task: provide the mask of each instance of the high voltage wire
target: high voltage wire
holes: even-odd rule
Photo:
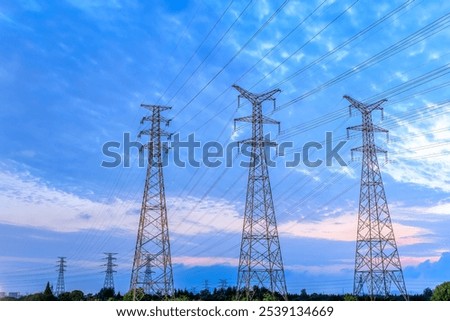
[[[302,20],[300,24],[295,27],[294,29],[289,32],[289,36],[291,34],[302,24],[310,17],[322,6],[325,1],[324,1],[311,12],[306,18]],[[196,118],[205,108],[209,106],[221,96],[225,94],[229,89],[230,88],[227,88],[218,96],[210,103],[201,110],[194,115],[188,122],[189,122]],[[266,55],[268,54],[280,45],[287,37],[285,37],[277,43],[274,47],[272,47]],[[239,79],[242,79],[244,75],[250,72],[256,65],[257,64],[255,64],[242,75]],[[348,11],[348,10],[351,6],[350,7],[343,11],[339,16],[339,17],[343,14]],[[331,23],[330,22],[322,31],[326,29]],[[256,84],[251,87],[252,88],[256,86]],[[187,125],[185,124],[184,123],[183,127]],[[336,18],[333,22],[337,20]],[[359,1],[355,1],[355,3]],[[260,61],[262,60],[261,58]]]
[[[308,66],[313,65],[324,59],[337,51],[362,35],[373,29],[373,28],[407,7],[412,1],[407,1],[402,5],[389,13],[365,29],[361,32],[352,37],[345,42],[317,60]],[[204,109],[212,104],[212,102],[206,106],[200,111],[195,114],[188,122],[189,122],[196,118]],[[213,102],[219,97],[229,90],[228,86],[220,95],[213,100]],[[322,4],[320,4],[308,17],[312,15]],[[348,8],[342,12],[339,16],[340,16],[348,10]],[[336,17],[333,21],[337,21]],[[280,44],[278,43],[274,48]],[[251,87],[252,89],[256,84]],[[317,34],[313,37],[315,37],[319,34]],[[186,122],[183,126],[186,126]],[[328,26],[331,24],[329,22]],[[310,39],[308,43],[312,40]],[[282,82],[278,84],[279,86]]]
[[[385,97],[391,98],[396,96],[402,93],[422,85],[436,79],[444,76],[450,73],[450,63],[443,66],[437,68],[420,76],[403,83],[383,92],[384,93],[377,94],[367,99],[370,103],[372,101],[376,101]]]
[[[230,61],[240,53],[256,36],[259,32],[263,30],[266,25],[280,12],[287,3],[287,1],[285,1],[272,15],[258,30],[241,48]],[[216,180],[213,185],[213,186],[217,183],[218,179],[216,179]],[[206,194],[204,194],[204,196],[202,198],[203,200]]]
[[[444,76],[450,73],[450,64],[447,64],[408,81],[379,93],[364,100],[364,102],[376,101],[382,98],[386,98],[389,100],[393,97],[422,85],[436,79]],[[333,122],[346,116],[343,112],[347,108],[343,108],[323,115],[317,118],[281,131],[278,136],[282,139],[288,137],[311,130],[318,126]],[[434,87],[426,89],[425,92],[427,92],[446,87],[450,82],[445,83],[436,85]]]
[[[317,65],[324,60],[334,54],[362,36],[366,34],[370,31],[396,14],[407,8],[414,0],[409,0],[404,3],[387,14],[374,22],[342,43],[318,58],[313,61],[307,65],[301,68],[286,78],[276,84],[275,87],[278,87],[291,80],[312,67]],[[322,30],[317,33],[307,42],[311,42],[313,38],[317,37],[323,30]],[[276,67],[277,68],[287,61],[285,60]],[[274,69],[268,73],[271,74],[276,69]],[[293,53],[289,56],[292,57]]]
[[[317,195],[328,186],[331,185],[335,185],[341,180],[345,177],[345,173],[338,175],[335,173],[333,173],[331,179],[327,178],[323,180],[325,182],[317,186],[312,190],[305,196],[302,197],[299,202],[296,203],[296,208],[300,207],[301,205],[307,201],[311,201],[314,196]],[[326,204],[329,204],[331,200],[332,201],[336,199],[341,195],[349,191],[352,187],[350,186],[327,202]],[[278,202],[282,203],[284,198],[288,199],[289,195],[284,194],[283,198],[278,200]],[[290,196],[291,195],[296,192],[294,191],[297,190],[302,190],[302,188],[297,188],[299,189],[291,190]],[[311,215],[307,215],[305,218]],[[306,183],[301,186],[304,186],[307,182]],[[431,155],[432,156],[436,154]]]
[[[231,90],[231,87],[226,87],[226,89],[224,90],[209,103],[194,115],[185,123],[178,129],[180,130],[185,127],[188,123],[195,119],[200,114],[208,107],[209,107],[216,101],[226,93]],[[329,1],[327,0],[326,0],[320,4],[303,20],[302,20],[300,24],[290,31],[289,34],[291,34],[320,8],[324,2]],[[269,52],[273,50],[279,46],[283,41],[284,40],[280,40],[276,45],[269,50]],[[253,67],[248,70],[244,73],[245,74],[249,73],[251,69],[255,67],[258,64],[254,64]],[[242,80],[243,76],[243,75],[237,80],[233,82],[237,84],[241,78]],[[230,103],[227,107],[234,104],[235,103]],[[221,110],[225,110],[225,107],[224,109]]]
[[[231,7],[234,1],[235,0],[231,0],[226,7],[220,16],[213,25],[209,31],[205,36],[196,49],[184,64],[183,66],[177,74],[169,84],[161,95],[159,100],[163,97],[164,97],[167,92],[181,75],[192,60],[198,53],[201,48],[222,20]],[[205,60],[207,59],[206,57]],[[164,67],[163,70],[165,69]]]
[[[277,48],[290,36],[302,26],[305,22],[307,20],[317,12],[328,0],[324,0],[311,12],[303,19],[292,29],[277,43],[269,50],[263,56],[235,81],[234,83],[239,83],[241,79],[242,79],[249,73],[253,70],[254,70],[257,65],[264,61],[265,58],[269,55]]]
[[[157,75],[156,79],[160,79],[161,73],[165,72],[170,59],[170,58],[174,56],[174,54],[179,47],[183,38],[185,37],[187,31],[191,26],[197,16],[198,13],[200,8],[200,4],[199,4],[196,9],[195,13],[194,13],[184,29],[182,33],[179,37],[177,42],[171,53],[167,56],[164,63],[162,67]]]
[[[357,3],[360,1],[356,0],[349,6],[332,20],[324,27],[311,38],[301,46],[292,54],[288,57],[284,59],[281,63],[270,72],[264,76],[264,77],[254,84],[252,88],[257,85],[264,80],[269,76],[282,65],[293,56],[310,43],[316,38],[331,25],[338,20],[346,13]],[[275,87],[280,87],[277,85],[275,85]]]
[[[169,100],[166,104],[170,104],[170,103],[186,85],[193,76],[206,61],[213,52],[231,30],[244,14],[250,6],[252,2],[252,0],[250,0],[245,7],[240,13],[229,27],[217,42],[207,55],[197,67],[190,75],[187,79],[179,88],[176,92]],[[178,116],[187,106],[186,104],[185,106],[180,109],[174,117]]]
[[[278,107],[278,110],[281,110],[304,99],[345,79],[370,67],[380,62],[385,60],[401,51],[402,51],[419,42],[424,40],[441,31],[446,29],[450,24],[450,12],[415,32],[409,36],[399,41],[375,55],[354,67],[351,68],[344,72],[302,95]]]
[[[242,195],[238,194],[230,200],[231,203],[235,203],[238,196],[239,197]],[[230,186],[234,186],[236,182],[235,182]],[[232,225],[228,225],[226,228],[230,227]],[[201,220],[203,221],[204,218],[202,216]],[[193,237],[189,238],[189,240],[193,239],[191,238]],[[213,219],[210,219],[210,223],[212,220]],[[181,247],[183,248],[186,246]],[[219,240],[218,244],[220,242]],[[179,250],[181,250],[180,248]]]
[[[449,106],[447,101],[445,101],[430,107],[422,114],[411,114],[411,111],[400,113],[394,114],[399,116],[401,121],[412,121],[420,119],[420,120],[424,118],[428,119],[431,117],[436,117],[449,111],[445,110],[441,110],[440,113],[436,113],[437,110],[445,108]],[[390,125],[398,124],[399,120],[393,118],[383,122],[383,123],[387,128]],[[337,137],[332,142],[345,138],[345,135]],[[423,110],[423,106],[415,108],[415,110]]]
[[[395,15],[397,13],[406,8],[412,1],[407,1],[402,5],[392,11],[381,18],[362,31],[358,33],[349,39],[326,54],[317,59],[303,69],[303,68],[296,72],[294,76],[298,75],[301,72],[317,64],[324,59],[338,51],[350,43],[374,28],[378,25]],[[321,7],[323,3],[321,3],[303,20],[301,22],[298,26],[302,24],[310,17]],[[203,110],[209,106],[221,96],[227,92],[230,88],[228,87],[210,103],[201,110]],[[316,34],[304,44],[303,43],[302,47],[311,42],[313,38],[317,37],[320,33],[327,28],[323,28],[320,32]],[[342,12],[326,26],[328,27],[334,22],[343,14],[348,10],[348,8]],[[288,77],[273,87],[278,87],[292,78]],[[269,52],[276,48],[280,45],[282,41],[279,41]],[[200,110],[195,116],[191,118],[188,122],[192,121],[194,118],[202,112]],[[244,73],[247,74],[255,65]],[[250,88],[254,88],[256,86],[256,82],[255,84]],[[278,65],[284,64],[286,60],[284,62]],[[292,34],[292,29],[291,31],[289,34]],[[241,77],[238,79],[242,79],[242,75]],[[182,125],[186,127],[186,124]],[[293,29],[294,31],[297,27]],[[293,55],[289,56],[292,57]]]
[[[266,24],[272,20],[274,16],[274,15],[270,18],[269,19],[267,23],[266,21]],[[245,11],[248,7],[250,5],[251,1],[250,1],[248,5],[244,10]],[[287,3],[287,2],[286,0],[283,6],[284,7]],[[280,11],[280,9],[276,12],[276,13]],[[243,14],[243,12],[241,12],[241,16]],[[237,18],[235,21],[236,22],[238,20]],[[261,29],[261,27],[259,31],[263,30]],[[240,17],[239,15],[238,19],[239,18]],[[231,28],[232,27],[228,28],[231,29]]]
[[[318,195],[318,192],[322,191],[326,186],[322,187],[318,187],[316,192],[310,195],[309,194],[307,198],[302,200],[302,202],[304,202],[309,198],[311,198],[311,196]],[[342,179],[344,176],[345,178],[345,172],[344,174],[337,176],[337,174],[334,174],[335,180],[332,181],[335,183],[336,183]]]
[[[286,0],[269,18],[247,41],[225,64],[194,96],[180,109],[177,115],[183,110],[191,104],[204,90],[208,88],[211,83],[222,73],[249,44],[261,33],[264,29],[282,10],[287,4],[290,0]]]
[[[323,56],[322,57],[323,59],[327,56],[335,52],[339,49],[352,41],[373,28],[377,25],[386,20],[403,9],[413,1],[407,1],[401,6],[392,11],[367,28],[366,28],[364,32],[361,32],[349,39],[344,43],[340,46],[336,47],[335,50],[330,51],[327,55]],[[348,10],[350,8],[348,8],[342,12],[339,16],[334,19],[334,21],[340,16]],[[189,121],[196,119],[194,115]],[[228,88],[220,95],[219,96],[223,95],[228,89]],[[317,10],[320,6],[320,5],[313,11],[313,12]],[[196,115],[200,114],[200,110]],[[274,47],[278,46],[278,44]],[[327,24],[330,25],[331,23]],[[185,126],[186,124],[182,125]],[[252,88],[254,87],[253,85]]]
[[[216,183],[214,183],[214,186],[209,189],[215,188],[214,187]],[[398,91],[396,92],[399,94],[402,92]],[[442,83],[441,86],[443,85]],[[413,88],[415,88],[414,86]],[[112,193],[111,195],[113,195]],[[87,241],[86,243],[88,243]],[[436,87],[435,86],[435,88],[436,88]],[[324,120],[325,120],[325,119],[324,118]],[[319,123],[320,123],[320,122],[319,121]],[[206,171],[205,172],[206,174]],[[116,185],[117,185],[117,184],[116,183]],[[119,186],[118,187],[119,189]]]

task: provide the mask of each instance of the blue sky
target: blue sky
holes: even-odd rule
[[[326,132],[333,132],[334,144],[346,139],[346,127],[361,123],[358,113],[349,116],[345,94],[367,103],[386,97],[384,118],[374,113],[374,122],[390,130],[390,141],[378,134],[377,143],[389,151],[389,163],[380,158],[384,182],[408,291],[418,292],[450,279],[450,229],[449,106],[448,102],[449,66],[449,3],[442,1],[236,1],[91,1],[83,0],[49,1],[3,1],[0,5],[0,147],[0,291],[40,292],[48,281],[56,285],[56,257],[67,256],[66,289],[96,292],[103,286],[103,252],[117,252],[116,288],[123,293],[128,290],[145,170],[138,166],[136,150],[131,152],[131,167],[102,168],[102,145],[110,141],[122,142],[126,132],[134,139],[143,127],[138,122],[146,114],[140,103],[172,105],[173,109],[164,114],[173,120],[168,130],[186,139],[192,132],[202,144],[214,140],[224,145],[250,136],[250,126],[233,128],[233,119],[250,114],[249,104],[237,108],[237,91],[230,86],[235,83],[255,93],[280,88],[275,112],[269,102],[263,111],[281,122],[281,134],[268,126],[267,130],[278,143],[292,141],[296,149],[311,141],[324,142]],[[276,157],[276,167],[269,169],[289,292],[300,291],[334,293],[351,292],[358,204],[360,162],[351,160],[350,149],[360,144],[360,137],[353,133],[340,153],[349,166],[332,165],[310,168],[302,164],[292,169],[283,165],[292,155]],[[212,287],[225,278],[231,286],[235,284],[248,170],[240,166],[211,168],[180,168],[170,163],[164,168],[175,287],[201,290],[206,279]],[[323,159],[323,150],[311,155]]]

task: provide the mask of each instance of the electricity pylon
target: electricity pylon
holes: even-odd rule
[[[141,124],[147,121],[151,121],[151,128],[140,132],[138,136],[149,135],[149,141],[144,147],[148,149],[148,160],[144,191],[142,203],[134,258],[132,272],[130,290],[133,290],[133,299],[136,300],[136,289],[141,288],[153,291],[150,293],[166,297],[172,295],[174,290],[170,248],[168,224],[163,173],[163,153],[168,151],[162,147],[161,136],[170,136],[170,134],[161,129],[161,122],[165,122],[167,126],[171,121],[161,116],[161,112],[171,109],[171,107],[155,105],[146,105],[142,104],[141,106],[151,111],[151,115],[143,118]],[[147,267],[149,256],[152,260],[152,286],[150,287],[146,284],[145,271]]]
[[[147,259],[146,264],[146,268],[144,274],[144,292],[147,293],[154,293],[156,292],[153,286],[153,279],[152,274],[154,273],[152,270],[152,260],[151,255],[148,255],[146,259]]]
[[[386,297],[390,295],[392,282],[406,301],[408,299],[400,260],[393,229],[380,170],[376,153],[384,153],[386,156],[388,152],[376,146],[374,132],[380,132],[388,134],[388,130],[373,124],[372,119],[372,111],[384,109],[380,106],[386,99],[381,100],[372,104],[364,104],[348,96],[343,96],[351,103],[350,110],[355,107],[362,115],[362,125],[348,127],[346,131],[353,130],[361,131],[363,145],[352,149],[352,155],[354,151],[362,152],[362,164],[357,234],[353,291],[355,295],[369,295],[372,300],[378,297]]]
[[[66,257],[58,257],[58,266],[57,264],[58,270],[58,276],[56,289],[55,293],[56,297],[65,292],[65,285],[64,274],[66,266],[66,260],[65,262]]]
[[[114,289],[115,288],[114,283],[113,273],[115,273],[114,267],[118,266],[113,262],[117,259],[113,256],[117,254],[118,253],[104,253],[106,256],[107,263],[102,266],[106,266],[105,275],[104,285],[103,288],[108,289]]]
[[[247,300],[252,300],[254,287],[264,288],[274,293],[280,294],[283,298],[287,300],[287,292],[283,265],[270,183],[267,162],[266,147],[276,146],[276,143],[264,139],[263,124],[274,124],[279,126],[280,123],[262,114],[262,103],[270,99],[275,103],[274,95],[281,91],[277,89],[261,94],[254,94],[236,85],[232,85],[239,93],[238,102],[242,96],[252,104],[252,115],[235,119],[235,125],[238,121],[252,123],[252,138],[239,143],[251,145],[251,159],[249,166],[248,182],[239,262],[237,292],[238,299],[245,295]]]

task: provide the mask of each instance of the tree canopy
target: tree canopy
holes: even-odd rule
[[[431,297],[431,300],[436,301],[450,301],[450,282],[444,282],[436,287]]]

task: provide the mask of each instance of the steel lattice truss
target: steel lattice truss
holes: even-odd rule
[[[67,267],[65,257],[59,257],[58,264],[58,276],[56,289],[55,293],[56,297],[65,292],[65,281],[64,276],[65,268]]]
[[[387,130],[373,124],[372,119],[372,111],[384,109],[380,106],[386,99],[367,105],[357,101],[348,96],[344,96],[351,104],[350,108],[355,108],[361,112],[363,121],[362,125],[350,127],[346,130],[357,130],[362,132],[363,146],[351,150],[362,152],[362,164],[359,209],[356,248],[354,280],[354,295],[368,295],[372,298],[389,296],[391,292],[391,286],[394,285],[402,296],[408,300],[401,264],[395,239],[378,160],[377,153],[388,153],[375,145],[374,132],[382,132],[388,134]]]
[[[115,273],[114,267],[118,266],[113,262],[117,259],[113,256],[118,253],[105,253],[107,262],[104,266],[106,266],[104,285],[105,290],[106,289],[113,289],[115,288],[114,283],[113,273]]]
[[[133,297],[136,301],[136,289],[141,288],[148,294],[153,294],[165,297],[172,295],[174,291],[169,236],[166,201],[163,174],[162,159],[164,150],[161,141],[161,136],[170,136],[170,134],[161,129],[161,122],[165,122],[168,126],[169,120],[161,116],[161,111],[169,110],[172,107],[153,105],[140,105],[143,107],[150,110],[153,114],[142,119],[141,124],[147,121],[151,121],[151,128],[140,132],[139,137],[142,135],[149,135],[149,143],[145,146],[148,150],[148,160],[143,199],[141,209],[130,287],[133,292]]]
[[[267,289],[274,293],[278,293],[286,299],[287,292],[275,214],[269,177],[265,147],[269,145],[275,145],[275,143],[264,140],[263,123],[279,125],[279,122],[262,115],[262,102],[269,100],[274,100],[273,95],[281,90],[275,90],[258,95],[248,92],[237,85],[232,86],[240,92],[239,98],[243,97],[252,103],[252,115],[235,119],[235,121],[252,122],[252,138],[239,143],[251,145],[252,157],[249,168],[247,192],[238,272],[238,298],[244,296],[248,299],[252,299],[253,290],[255,286]]]

